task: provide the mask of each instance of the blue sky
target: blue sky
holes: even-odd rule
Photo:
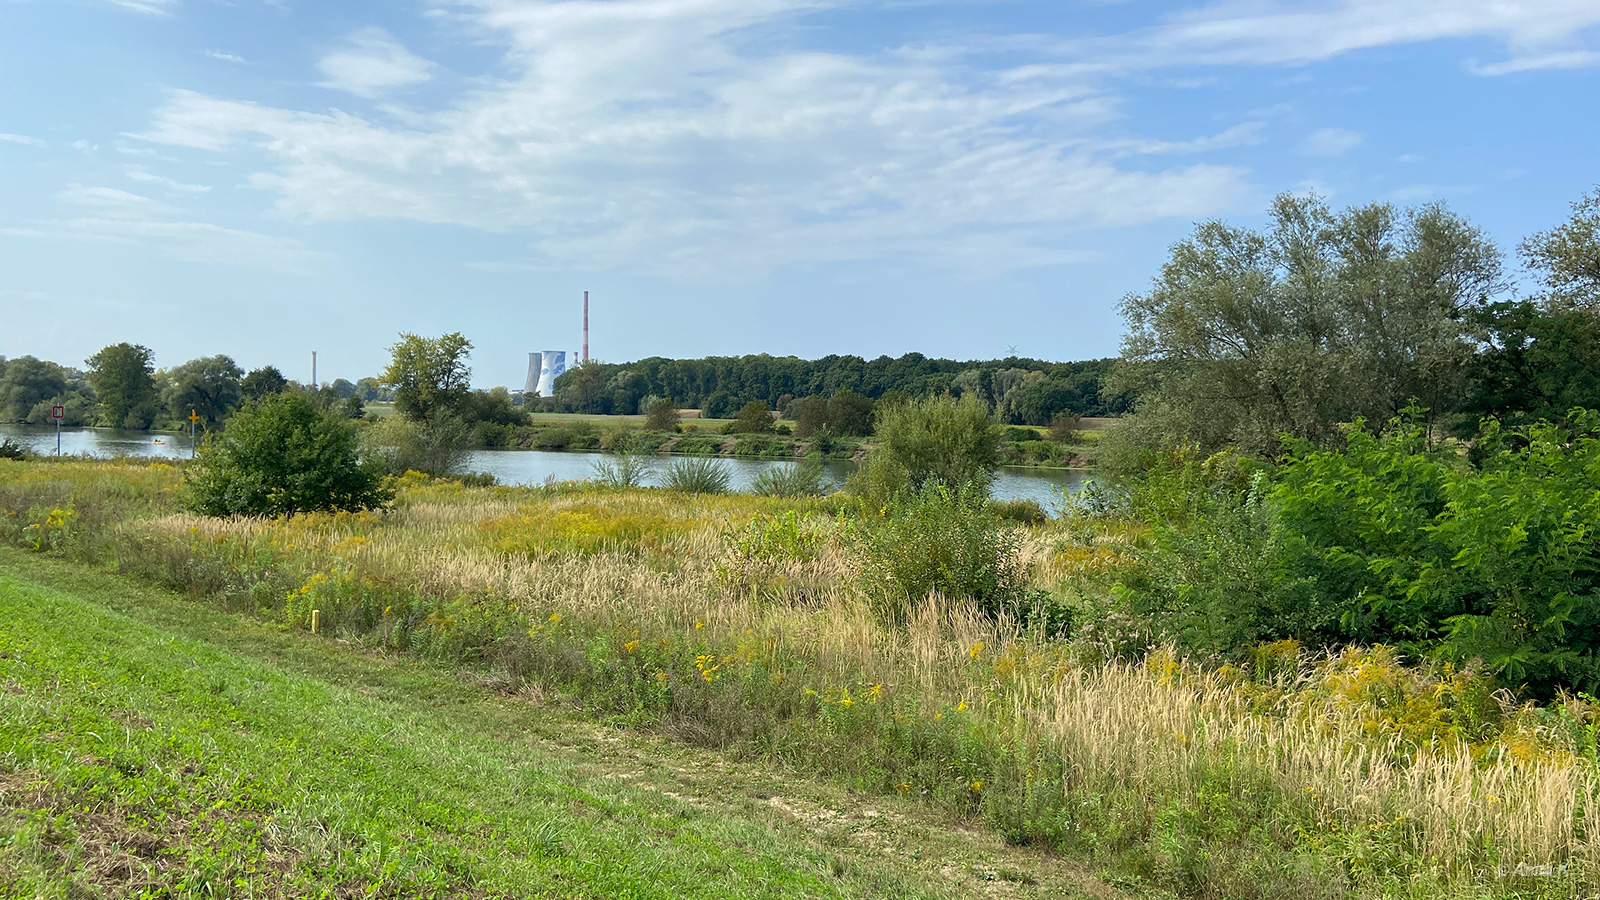
[[[224,351],[249,368],[271,362],[304,379],[317,349],[323,378],[375,373],[396,333],[462,331],[475,343],[475,382],[520,385],[527,350],[578,348],[581,291],[593,293],[591,353],[604,360],[736,353],[889,355],[1099,357],[1118,351],[1117,298],[1146,286],[1172,244],[1204,218],[1255,224],[1275,192],[1317,190],[1335,203],[1447,201],[1510,250],[1524,234],[1555,225],[1600,177],[1600,3],[1595,0],[1252,0],[1212,3],[968,0],[351,0],[0,0],[0,354],[32,353],[72,364],[119,339],[147,344],[163,366]]]

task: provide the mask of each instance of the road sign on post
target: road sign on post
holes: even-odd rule
[[[57,455],[61,457],[61,425],[65,415],[64,405],[53,405],[51,415],[55,422],[57,430]]]
[[[191,426],[191,458],[197,456],[197,449],[195,441],[195,427],[197,422],[201,419],[193,408],[188,419]]]

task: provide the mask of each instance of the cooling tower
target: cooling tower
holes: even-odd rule
[[[567,355],[566,351],[555,350],[542,352],[542,364],[537,389],[540,396],[545,397],[553,396],[553,384],[556,379],[567,370]]]
[[[542,354],[538,352],[530,352],[527,372],[523,392],[525,396],[532,396],[537,393],[542,373]]]

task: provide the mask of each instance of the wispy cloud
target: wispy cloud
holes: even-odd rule
[[[247,62],[242,56],[218,50],[206,50],[205,55],[210,58],[234,64],[243,65]]]
[[[902,256],[945,264],[982,258],[999,268],[1070,261],[1073,229],[1213,215],[1257,199],[1246,169],[1206,163],[1145,170],[1123,169],[1115,160],[1134,154],[1190,153],[1259,140],[1254,123],[1192,140],[1097,142],[1093,135],[1116,114],[1116,101],[1087,71],[1068,66],[975,73],[962,63],[893,50],[863,54],[771,50],[771,35],[803,26],[811,0],[614,0],[604,3],[485,0],[457,6],[504,49],[501,78],[458,95],[437,111],[378,117],[271,107],[188,92],[174,92],[142,137],[155,142],[221,152],[253,144],[272,160],[249,183],[275,193],[278,212],[301,220],[405,219],[527,235],[531,264],[660,271],[719,279],[785,265]],[[426,63],[368,67],[354,59],[386,58],[386,33],[363,31],[364,50],[323,69],[343,89],[366,94],[426,77]]]
[[[1302,144],[1303,151],[1313,156],[1339,156],[1361,144],[1363,139],[1360,133],[1346,129],[1334,128],[1323,128],[1314,132],[1306,138]]]
[[[1117,156],[1137,155],[1182,154],[1200,153],[1236,147],[1258,145],[1263,142],[1263,122],[1244,122],[1213,135],[1178,141],[1168,141],[1138,138],[1090,142],[1092,146]]]
[[[350,47],[328,55],[320,61],[319,68],[327,78],[321,85],[369,98],[379,96],[391,90],[427,81],[431,78],[434,64],[413,54],[382,28],[367,28],[352,34],[349,39]]]
[[[140,166],[125,166],[125,173],[129,179],[139,182],[159,185],[177,191],[185,193],[203,193],[211,191],[211,187],[206,185],[183,183],[167,176],[152,173]]]
[[[299,273],[312,271],[324,255],[296,240],[204,222],[182,220],[174,208],[148,197],[111,187],[73,183],[59,192],[56,198],[78,213],[64,218],[31,223],[31,227],[13,227],[0,229],[6,236],[39,240],[64,240],[137,245],[165,257],[188,262],[207,263]]]
[[[46,142],[42,140],[27,136],[0,132],[0,142],[14,143],[28,146],[39,147],[43,147],[47,146]]]
[[[1500,63],[1485,65],[1472,64],[1469,68],[1477,75],[1494,76],[1537,70],[1586,68],[1600,65],[1600,52],[1580,50],[1569,50],[1517,57]]]
[[[154,15],[166,15],[171,13],[174,8],[180,5],[179,0],[105,0],[110,4],[139,13]]]
[[[1600,64],[1595,54],[1572,51],[1572,43],[1600,22],[1600,4],[1590,0],[1261,0],[1249,3],[1229,0],[1171,16],[1159,25],[1126,35],[1061,44],[1060,49],[1077,57],[1124,68],[1142,69],[1181,65],[1288,65],[1312,63],[1357,50],[1447,39],[1486,38],[1501,40],[1514,53],[1514,62],[1480,67],[1483,74],[1498,74],[1533,66],[1515,60],[1543,60],[1568,66]]]

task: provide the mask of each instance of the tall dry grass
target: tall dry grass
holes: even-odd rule
[[[389,512],[221,521],[173,513],[158,499],[91,541],[125,568],[207,596],[221,595],[302,628],[314,606],[336,633],[352,641],[420,650],[550,682],[615,713],[718,744],[983,814],[1014,839],[1086,851],[1189,896],[1566,895],[1600,889],[1600,842],[1590,825],[1600,813],[1600,783],[1592,758],[1543,712],[1506,705],[1504,726],[1488,735],[1451,728],[1454,697],[1477,684],[1469,673],[1429,673],[1407,668],[1386,651],[1353,649],[1330,657],[1288,651],[1271,672],[1207,666],[1158,653],[1138,662],[1087,662],[1073,647],[930,597],[897,627],[875,617],[831,502],[592,489],[472,489],[411,479]],[[50,484],[50,496],[119,497],[168,489],[124,470],[84,468],[65,480],[0,472],[0,498],[12,523],[37,513],[27,485]],[[1024,558],[1047,587],[1108,551],[1106,542],[1067,543],[1047,526],[1025,542]],[[750,551],[752,519],[786,535]],[[1574,701],[1561,721],[1593,724],[1594,709]]]

